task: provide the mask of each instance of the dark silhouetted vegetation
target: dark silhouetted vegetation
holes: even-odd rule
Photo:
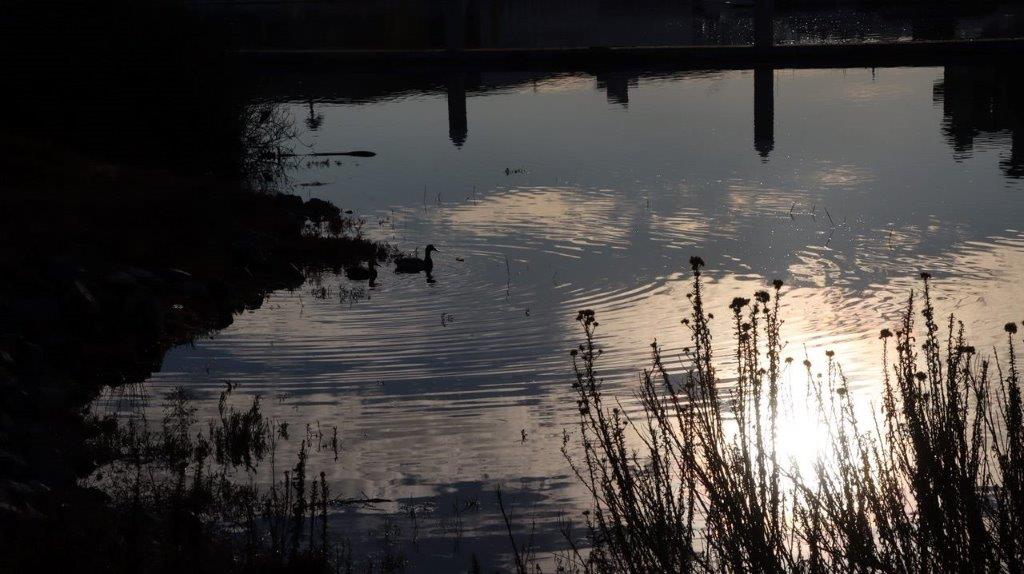
[[[328,510],[332,500],[325,473],[310,472],[308,453],[319,448],[302,439],[294,466],[277,473],[275,459],[277,441],[287,436],[285,424],[263,418],[256,395],[249,408],[239,412],[227,405],[231,387],[220,396],[219,422],[210,421],[208,433],[201,432],[190,397],[183,388],[167,394],[158,431],[149,426],[142,408],[126,414],[101,417],[98,421],[103,430],[92,445],[107,461],[84,483],[108,497],[100,515],[109,520],[102,535],[93,537],[107,546],[106,551],[89,557],[99,568],[114,571],[271,572],[333,572],[337,553],[328,536]],[[269,458],[272,484],[262,490],[254,479],[257,467]]]
[[[931,299],[928,274],[923,275],[923,293],[910,295],[899,326],[881,331],[884,360],[884,388],[880,408],[871,418],[858,417],[842,371],[831,350],[826,355],[824,373],[816,375],[808,358],[801,367],[782,355],[780,300],[784,294],[780,280],[750,299],[738,297],[730,305],[735,343],[734,380],[724,378],[712,349],[711,314],[704,306],[700,258],[692,259],[691,314],[683,321],[690,331],[690,345],[685,351],[685,372],[675,376],[665,367],[659,345],[653,344],[652,365],[640,375],[639,414],[630,414],[605,396],[597,368],[602,351],[594,341],[599,324],[593,311],[582,310],[577,317],[586,338],[572,353],[580,418],[578,438],[566,434],[563,451],[594,500],[587,521],[593,549],[588,555],[576,554],[576,567],[593,572],[896,572],[973,571],[1018,572],[1024,559],[1024,430],[1019,373],[1014,347],[1017,325],[1006,324],[1008,353],[997,362],[983,357],[967,342],[963,326],[950,316],[941,328]],[[792,380],[806,377],[806,396],[811,413],[819,413],[827,445],[808,471],[783,456],[779,428],[785,421],[788,403],[800,400]]]
[[[236,313],[258,307],[271,290],[299,288],[309,276],[390,256],[389,248],[360,237],[361,222],[326,201],[248,189],[246,172],[206,175],[121,163],[9,133],[0,139],[0,165],[7,175],[0,186],[0,558],[1,571],[51,571],[73,565],[76,571],[137,571],[143,566],[127,552],[148,553],[133,536],[146,524],[132,526],[103,492],[81,487],[78,481],[103,462],[103,455],[88,444],[107,430],[101,422],[80,416],[104,386],[118,387],[138,383],[160,368],[164,353],[170,348],[230,325]],[[252,453],[262,447],[262,430],[250,427],[260,417],[257,411],[236,412],[228,406],[216,422],[206,445],[219,464],[253,464]],[[218,554],[218,541],[198,546],[194,556],[213,571],[233,553]],[[244,128],[270,131],[263,148],[273,155],[277,128]],[[166,520],[148,511],[131,515],[144,523]],[[260,120],[265,116],[255,111],[231,121]]]

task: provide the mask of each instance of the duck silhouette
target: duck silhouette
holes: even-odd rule
[[[345,268],[345,274],[348,279],[356,281],[363,281],[368,280],[372,286],[378,275],[376,267],[377,263],[375,258],[370,258],[366,267],[359,265],[353,265]]]
[[[424,258],[414,257],[399,257],[395,259],[396,273],[416,273],[425,272],[430,275],[433,268],[433,262],[431,256],[431,252],[440,252],[431,244],[426,246]]]

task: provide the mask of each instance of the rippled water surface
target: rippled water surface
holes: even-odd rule
[[[395,520],[416,543],[405,550],[416,570],[466,568],[469,555],[509,551],[492,499],[497,483],[516,498],[516,518],[525,529],[534,520],[541,548],[558,547],[557,514],[577,517],[587,503],[560,452],[562,431],[575,423],[568,350],[579,341],[575,310],[592,307],[601,322],[602,368],[610,388],[625,401],[655,339],[674,357],[687,342],[679,320],[686,314],[687,258],[699,254],[708,262],[709,306],[717,314],[719,356],[728,357],[726,304],[776,278],[784,279],[787,353],[819,360],[827,348],[836,351],[857,394],[870,398],[879,381],[878,328],[891,324],[922,269],[933,273],[940,311],[958,313],[980,344],[994,344],[1003,322],[1021,319],[1020,289],[1024,274],[1024,88],[1011,69],[957,68],[738,71],[651,75],[629,72],[597,75],[450,74],[443,76],[352,75],[257,89],[253,97],[274,99],[289,108],[299,130],[295,150],[322,152],[362,149],[376,151],[376,158],[306,158],[289,173],[296,193],[328,199],[366,219],[364,234],[411,251],[435,244],[435,280],[383,270],[375,289],[331,275],[298,291],[277,293],[222,333],[171,352],[150,386],[154,393],[185,384],[211,413],[224,380],[238,382],[241,393],[261,393],[268,412],[297,426],[312,421],[338,426],[344,445],[340,462],[326,467],[340,494],[394,499],[374,509],[339,509],[336,521],[352,532],[367,529],[405,502],[429,505],[421,521]],[[456,505],[466,526],[461,538],[452,534]]]

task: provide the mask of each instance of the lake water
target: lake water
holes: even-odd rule
[[[1024,279],[1024,84],[1013,68],[964,67],[934,68],[771,70],[657,74],[627,71],[598,74],[347,74],[269,81],[253,88],[253,97],[278,102],[296,119],[296,153],[373,150],[374,158],[305,158],[288,173],[293,192],[330,200],[366,219],[364,233],[408,251],[436,245],[434,281],[383,269],[374,289],[332,275],[299,291],[273,293],[260,309],[240,315],[228,330],[171,352],[148,386],[154,396],[183,385],[197,397],[203,413],[212,414],[225,379],[240,384],[238,394],[263,394],[266,412],[297,427],[309,422],[338,427],[344,446],[339,462],[314,457],[341,496],[387,498],[395,502],[336,510],[336,530],[375,549],[385,528],[401,528],[402,549],[413,571],[458,571],[475,552],[489,570],[510,550],[492,492],[497,484],[515,501],[515,523],[524,535],[536,523],[535,541],[542,555],[561,546],[559,515],[577,519],[588,503],[560,452],[562,432],[576,423],[568,351],[582,336],[574,321],[578,308],[593,308],[601,322],[602,368],[609,390],[627,402],[655,338],[673,358],[688,341],[679,320],[687,314],[688,257],[700,254],[707,262],[708,299],[720,357],[728,362],[727,303],[780,277],[784,282],[786,354],[822,362],[825,350],[834,350],[860,400],[870,401],[879,387],[879,328],[892,325],[920,271],[933,273],[940,313],[956,312],[983,348],[999,342],[1002,323],[1023,318],[1019,287]]]

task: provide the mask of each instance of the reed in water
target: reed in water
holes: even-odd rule
[[[105,496],[107,502],[89,519],[98,532],[90,538],[106,547],[100,552],[74,554],[77,559],[90,561],[81,571],[132,572],[146,571],[167,572],[330,572],[351,564],[328,532],[328,512],[334,501],[324,472],[312,472],[310,455],[324,450],[337,452],[337,443],[308,430],[298,447],[295,464],[279,469],[275,460],[277,442],[288,439],[288,424],[267,419],[262,413],[258,395],[247,409],[239,411],[229,402],[232,391],[230,384],[218,403],[218,418],[203,432],[192,400],[184,389],[177,389],[167,395],[159,428],[152,428],[141,411],[127,416],[107,415],[100,422],[105,431],[96,437],[98,451],[105,453],[106,464],[83,482]],[[261,489],[254,480],[257,467],[270,459],[270,487]]]
[[[591,309],[578,312],[584,340],[572,353],[579,414],[578,432],[564,434],[563,451],[580,482],[590,491],[594,507],[585,515],[592,551],[574,553],[575,569],[590,572],[841,572],[1021,571],[1024,560],[1024,433],[1019,373],[1015,352],[1016,324],[1006,324],[1007,354],[986,359],[967,342],[962,324],[950,315],[941,327],[932,303],[928,275],[923,273],[921,294],[910,294],[898,327],[880,330],[883,361],[881,402],[870,416],[859,415],[839,364],[831,352],[826,353],[825,372],[815,377],[809,359],[802,366],[783,356],[780,309],[782,281],[730,304],[735,350],[728,381],[718,372],[723,363],[712,353],[711,313],[705,308],[701,275],[704,262],[695,256],[689,315],[683,322],[691,333],[682,375],[669,373],[658,345],[652,343],[652,364],[640,375],[638,414],[627,412],[603,392],[598,366],[602,351],[594,340],[600,323]],[[794,402],[794,374],[805,380],[809,405],[821,420],[825,446],[809,466],[787,457],[780,430]]]

